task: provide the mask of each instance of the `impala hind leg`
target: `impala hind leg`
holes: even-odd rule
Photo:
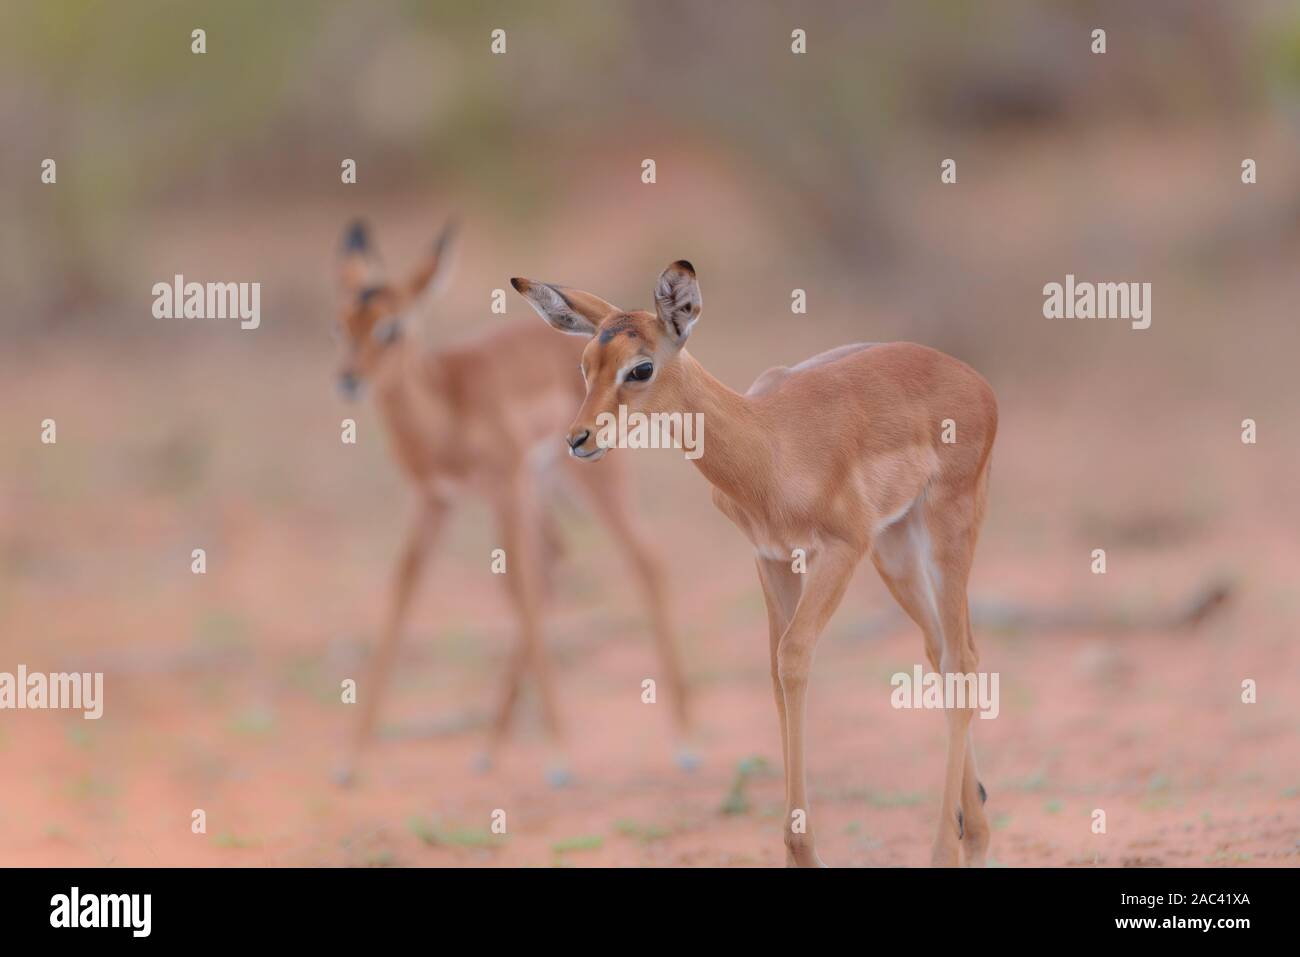
[[[927,660],[934,673],[952,670],[973,673],[977,659],[966,613],[966,585],[974,539],[966,548],[961,535],[954,535],[941,525],[942,551],[936,551],[925,500],[918,500],[904,517],[878,534],[873,545],[872,560],[892,595],[923,632]],[[969,709],[964,709],[964,716],[947,710],[944,715],[949,727],[949,750],[939,836],[932,857],[935,864],[957,864],[957,842],[964,851],[967,866],[983,865],[990,833],[983,807],[985,794],[976,772]],[[949,799],[949,773],[954,759],[954,734],[960,743],[960,798]],[[960,603],[960,628],[945,607]],[[948,556],[955,549],[956,561]]]
[[[961,799],[965,824],[962,839],[966,865],[970,867],[985,867],[990,834],[990,829],[985,811],[988,794],[986,789],[979,779],[973,740],[973,726],[968,725]],[[986,457],[973,493],[962,498],[963,507],[956,511],[960,521],[965,524],[965,532],[956,536],[957,540],[965,544],[967,559],[967,579],[973,562],[976,545],[986,509],[991,460]],[[979,659],[969,613],[968,584],[964,583],[961,596],[964,612],[966,644],[976,663]]]
[[[566,546],[556,518],[554,504],[549,503],[539,510],[538,526],[539,577],[543,601],[547,604],[555,593],[558,567],[566,555]]]
[[[563,463],[549,460],[535,466],[537,514],[537,542],[539,557],[539,576],[544,606],[549,606],[555,594],[561,565],[568,552],[559,517],[562,506],[568,498],[563,483]]]
[[[827,545],[821,549],[810,563],[799,601],[778,646],[777,669],[784,700],[787,735],[786,785],[787,795],[785,838],[788,866],[824,866],[816,851],[812,817],[808,799],[805,762],[805,730],[807,689],[816,641],[841,600],[861,554],[847,545]]]
[[[542,588],[539,565],[540,545],[538,539],[541,534],[538,509],[529,475],[521,472],[494,495],[501,539],[506,555],[505,584],[516,616],[518,629],[515,649],[508,660],[498,707],[492,724],[487,762],[491,763],[503,746],[513,720],[525,672],[531,671],[536,680],[545,727],[551,752],[547,774],[548,781],[555,787],[565,786],[571,780],[563,750],[563,737],[550,663],[543,641],[541,620]]]
[[[669,610],[667,578],[663,563],[635,520],[627,496],[625,479],[614,473],[619,467],[617,459],[608,459],[596,469],[589,464],[573,463],[573,474],[582,483],[595,514],[607,528],[638,580],[647,608],[651,630],[671,712],[677,747],[676,761],[683,770],[693,770],[700,762],[691,743],[692,730],[690,690],[684,673],[672,616]]]
[[[988,847],[991,833],[985,808],[987,800],[987,791],[978,776],[973,739],[973,728],[968,727],[966,739],[966,754],[962,784],[961,804],[963,812],[963,832],[961,836],[964,862],[967,867],[986,867]]]
[[[932,558],[933,583],[941,631],[942,647],[939,672],[944,675],[975,675],[979,659],[970,626],[967,588],[977,534],[979,510],[970,489],[945,490],[941,485],[922,500],[919,519],[925,527],[927,547]],[[966,847],[968,864],[983,864],[988,842],[989,829],[977,779],[970,737],[974,706],[946,708],[948,744],[939,828],[932,855],[934,865],[957,866],[959,843]]]
[[[445,517],[447,507],[438,501],[421,503],[420,510],[411,526],[394,572],[392,593],[384,626],[378,643],[371,657],[364,682],[358,689],[358,718],[347,755],[335,776],[340,784],[347,785],[353,783],[363,753],[371,739],[383,699],[388,686],[408,611],[426,561]]]

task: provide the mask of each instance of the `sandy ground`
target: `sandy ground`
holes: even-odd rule
[[[674,453],[637,452],[640,499],[671,567],[682,639],[696,691],[703,765],[690,775],[674,766],[665,706],[641,704],[640,681],[656,673],[648,635],[630,583],[605,573],[619,556],[581,511],[565,511],[569,551],[547,633],[559,676],[575,783],[563,791],[546,785],[536,702],[529,697],[507,758],[488,774],[472,770],[512,628],[502,590],[489,572],[490,524],[483,506],[469,502],[454,522],[415,612],[384,727],[354,790],[339,790],[329,778],[355,711],[338,701],[340,681],[356,675],[382,614],[386,577],[401,534],[403,492],[386,460],[372,412],[360,410],[361,444],[343,450],[336,433],[343,406],[329,394],[323,345],[297,358],[262,358],[214,336],[212,349],[176,363],[157,345],[131,357],[135,375],[119,377],[125,354],[46,356],[39,377],[8,381],[17,400],[3,410],[7,446],[0,664],[106,672],[106,716],[98,722],[54,712],[0,714],[0,863],[8,865],[772,865],[782,863],[780,743],[770,693],[762,599],[742,537],[709,505],[705,481]],[[992,503],[972,585],[983,666],[1001,673],[1001,714],[974,729],[994,832],[990,857],[999,866],[1294,866],[1300,858],[1300,654],[1296,649],[1294,510],[1277,512],[1288,453],[1205,437],[1202,415],[1180,416],[1161,450],[1136,431],[1108,433],[1124,397],[1059,402],[1090,415],[1070,442],[1059,438],[1056,416],[1032,412],[1006,387]],[[935,827],[945,739],[940,715],[891,709],[888,677],[921,661],[919,634],[899,617],[868,564],[819,645],[810,694],[809,769],[821,854],[833,866],[923,866]],[[1235,582],[1229,604],[1194,631],[1160,629],[1154,621],[1216,575]],[[1113,623],[1007,629],[994,620],[1010,608],[1103,610]],[[1127,464],[1121,483],[1087,471],[1099,448]],[[40,448],[33,424],[47,406],[59,420],[59,444]],[[1090,574],[1090,549],[1108,544],[1108,575]],[[191,547],[208,548],[208,574],[189,573]],[[1240,703],[1242,679],[1258,681],[1259,703]],[[506,811],[507,835],[489,832],[494,810]],[[191,833],[193,810],[206,811],[207,834]],[[1091,833],[1093,810],[1106,811],[1107,834]],[[1205,443],[1224,449],[1206,464]]]

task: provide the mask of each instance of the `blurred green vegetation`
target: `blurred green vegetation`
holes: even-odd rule
[[[744,176],[779,183],[776,215],[847,263],[868,264],[887,258],[901,228],[881,199],[890,186],[882,170],[891,138],[941,133],[947,139],[1015,128],[1040,129],[1082,122],[1093,116],[1221,121],[1251,109],[1281,108],[1300,125],[1300,12],[1289,3],[1073,2],[1050,5],[1023,0],[991,4],[937,0],[881,3],[609,2],[578,0],[481,4],[405,0],[292,2],[159,0],[57,0],[0,7],[0,70],[8,95],[0,101],[10,141],[5,180],[35,183],[41,158],[58,159],[60,188],[53,199],[22,189],[2,247],[4,279],[43,291],[50,310],[111,293],[114,255],[142,209],[254,200],[260,195],[307,202],[336,188],[341,157],[357,158],[369,193],[442,187],[470,191],[522,217],[543,212],[560,184],[574,181],[586,151],[614,144],[716,150]],[[1088,32],[1102,23],[1111,37],[1104,71],[1088,53]],[[808,54],[792,56],[789,38],[794,27],[807,31]],[[490,32],[507,30],[507,55],[491,55]],[[191,53],[191,30],[206,30],[206,54]]]

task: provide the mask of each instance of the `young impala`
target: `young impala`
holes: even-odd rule
[[[351,399],[368,385],[388,436],[391,452],[416,495],[416,514],[396,567],[388,614],[365,681],[359,688],[359,716],[340,780],[349,782],[373,728],[417,581],[453,500],[464,491],[486,496],[496,513],[500,546],[506,551],[504,580],[518,621],[518,640],[507,667],[500,699],[491,728],[488,762],[505,740],[526,670],[536,678],[546,731],[559,758],[560,721],[541,633],[541,609],[547,571],[558,550],[558,538],[539,489],[544,469],[573,469],[573,480],[628,558],[644,592],[677,735],[687,734],[687,695],[666,603],[664,574],[628,507],[626,480],[614,462],[596,472],[576,467],[550,450],[558,449],[573,402],[582,394],[574,373],[581,350],[532,322],[502,320],[488,333],[433,353],[422,349],[406,334],[444,275],[452,232],[449,226],[407,282],[386,282],[364,225],[356,223],[345,232],[341,264],[343,360],[337,385]],[[568,778],[563,764],[554,760],[547,776],[558,786]],[[677,758],[688,769],[694,758],[683,746]]]
[[[787,864],[820,866],[809,811],[804,758],[806,694],[814,647],[863,556],[869,553],[886,586],[923,633],[927,658],[935,671],[970,674],[979,662],[968,616],[967,581],[985,505],[997,414],[994,394],[987,382],[965,364],[929,348],[907,343],[846,345],[789,367],[767,370],[743,396],[714,379],[683,347],[702,310],[700,293],[693,266],[682,260],[664,270],[655,289],[655,311],[624,312],[592,295],[520,278],[511,281],[552,327],[587,340],[581,357],[587,394],[567,436],[572,456],[589,461],[606,457],[596,443],[598,423],[623,405],[631,412],[702,413],[706,442],[695,464],[713,486],[713,502],[751,539],[769,620],[771,674],[785,753]],[[989,835],[970,733],[973,707],[947,710],[947,756],[940,821],[931,859],[935,865],[956,865],[963,846],[967,864],[983,863]],[[955,421],[957,442],[943,442],[945,418]],[[795,572],[794,549],[806,553],[806,574]]]

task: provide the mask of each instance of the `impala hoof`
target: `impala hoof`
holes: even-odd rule
[[[960,866],[960,857],[957,843],[953,842],[950,846],[946,844],[936,845],[932,852],[931,859],[931,866],[935,868],[955,868]]]
[[[815,851],[803,851],[797,854],[788,850],[786,858],[786,868],[828,868],[828,866]]]
[[[692,749],[687,747],[680,747],[675,753],[674,760],[680,770],[687,773],[693,773],[701,766],[702,760],[698,753]]]
[[[545,776],[547,784],[552,788],[558,790],[567,788],[573,783],[574,777],[571,771],[564,765],[551,765],[546,771]]]
[[[982,804],[986,803],[988,797],[987,792],[982,782],[977,782],[979,796]]]

